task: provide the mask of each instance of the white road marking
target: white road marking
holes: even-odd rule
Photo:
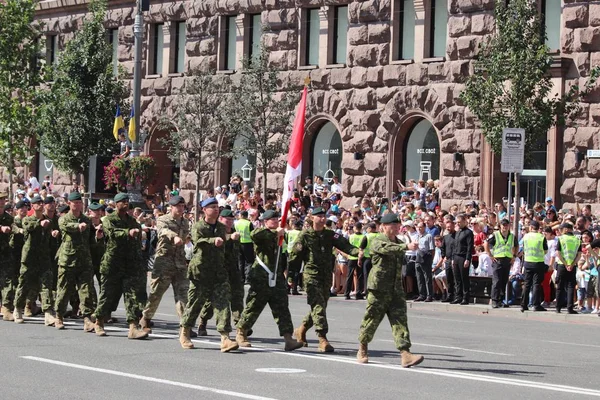
[[[134,379],[156,383],[180,387],[200,391],[204,391],[234,397],[255,400],[276,400],[271,398],[226,390],[219,389],[180,382],[157,378],[134,374],[127,373],[119,371],[93,367],[43,358],[31,356],[23,356],[20,358],[72,368],[90,371]]]
[[[412,345],[416,345],[428,347],[442,348],[446,349],[457,350],[472,352],[487,354],[503,356],[513,356],[515,355],[504,353],[494,352],[478,350],[451,346],[447,346],[430,344],[412,342],[411,341]],[[388,342],[395,342],[392,340],[382,339],[378,339],[379,341]]]
[[[307,371],[302,369],[288,368],[258,368],[254,371],[266,373],[283,374],[292,374],[303,373]]]
[[[417,315],[411,315],[410,314],[409,319],[415,318],[420,319],[424,319],[437,321],[441,321],[456,322],[472,324],[476,324],[476,321],[471,321],[455,319],[450,319],[433,317],[429,317]]]
[[[555,341],[542,340],[541,342],[556,344],[562,344],[572,346],[587,347],[596,348],[600,348],[600,346],[598,345],[582,344],[565,342]]]

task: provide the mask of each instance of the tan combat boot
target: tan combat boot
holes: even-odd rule
[[[402,352],[401,350],[401,364],[403,368],[407,368],[418,365],[419,364],[424,360],[424,357],[420,355],[414,355],[408,351],[407,350],[403,350]]]
[[[357,353],[357,357],[358,363],[364,364],[368,363],[368,345],[366,344],[360,343],[359,345],[359,349]]]
[[[101,318],[97,317],[96,320],[94,328],[95,334],[98,336],[107,336],[106,332],[104,328],[104,320]]]
[[[54,327],[60,330],[61,330],[65,329],[63,317],[58,315],[57,315],[55,319]]]
[[[220,349],[221,347],[221,352],[229,352],[233,350],[237,350],[239,347],[238,343],[234,341],[232,341],[227,333],[222,333],[221,336],[221,344]]]
[[[319,334],[318,338],[319,340],[319,344],[318,351],[320,352],[329,353],[334,352],[334,349],[328,341],[325,334]]]
[[[90,318],[90,317],[85,316],[87,317],[84,317],[84,321],[83,328],[84,332],[90,332],[90,333],[95,331],[95,327],[94,324]]]
[[[52,313],[47,311],[46,313],[45,311],[44,322],[45,326],[54,326],[55,322],[55,318],[52,314]]]
[[[6,321],[14,321],[14,317],[12,312],[6,307],[3,306],[1,310],[3,316],[3,320]]]
[[[198,327],[198,331],[197,336],[207,336],[206,321],[202,319],[201,319]]]
[[[14,319],[15,323],[20,324],[24,323],[23,312],[23,310],[21,309],[15,308],[14,313]]]
[[[30,300],[27,300],[26,305],[24,311],[24,316],[29,318],[34,316],[34,310],[33,310],[35,306]]]
[[[296,340],[292,338],[292,335],[288,333],[283,335],[285,343],[284,351],[292,351],[303,347],[304,343],[297,341]]]
[[[191,328],[189,327],[181,327],[180,329],[180,333],[179,340],[182,347],[182,348],[187,349],[192,349],[194,348],[194,344],[192,342],[190,338],[190,334]]]
[[[296,328],[294,332],[294,336],[295,336],[297,341],[303,344],[304,347],[308,347],[307,339],[306,338],[306,334],[307,330],[305,325],[303,324]]]
[[[145,319],[147,318],[143,317],[140,320],[140,326],[142,330],[148,334],[151,334],[152,332],[151,326],[150,323],[150,319]]]
[[[148,333],[141,330],[135,322],[131,322],[129,325],[128,339],[145,339],[148,337]]]
[[[246,333],[246,331],[239,328],[238,327],[236,337],[235,339],[239,347],[251,347],[251,343],[248,340]]]

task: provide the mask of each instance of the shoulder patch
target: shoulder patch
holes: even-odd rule
[[[337,239],[341,236],[339,234],[335,233],[333,236],[334,239]]]

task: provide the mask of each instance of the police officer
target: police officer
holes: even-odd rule
[[[557,291],[556,296],[557,300],[556,305],[556,312],[560,313],[565,304],[565,289],[566,291],[566,305],[569,314],[579,314],[573,309],[574,305],[574,293],[576,282],[576,275],[578,262],[582,254],[582,247],[580,239],[573,235],[573,225],[566,223],[562,223],[559,228],[562,232],[558,239],[556,254],[556,258],[560,261],[557,264],[557,272],[556,281]]]
[[[492,298],[492,308],[509,307],[507,303],[503,304],[503,293],[505,290],[510,272],[511,265],[514,259],[518,249],[518,242],[515,237],[510,231],[510,223],[508,219],[502,219],[500,225],[500,231],[495,231],[493,235],[484,243],[484,248],[493,261],[492,268],[493,272],[492,279],[491,300]]]
[[[286,232],[287,254],[289,255],[292,251],[294,245],[302,230],[303,224],[302,220],[296,220],[293,225],[293,229]],[[300,295],[298,288],[301,275],[301,271],[290,271],[288,267],[288,280],[291,280],[292,289],[291,294],[294,295]]]
[[[314,324],[319,340],[319,352],[333,352],[334,348],[327,340],[328,325],[326,315],[326,310],[331,288],[333,267],[332,256],[334,247],[348,255],[362,257],[363,252],[349,243],[344,237],[331,230],[325,229],[326,218],[324,208],[318,207],[311,211],[313,227],[300,234],[290,254],[289,265],[290,270],[299,270],[302,262],[304,262],[304,271],[303,276],[307,297],[307,301],[311,309],[295,332],[296,339],[307,346],[306,333]]]
[[[524,291],[522,295],[521,308],[521,312],[528,310],[529,298],[530,291],[533,291],[533,299],[532,303],[534,307],[533,311],[547,311],[541,304],[541,286],[547,267],[545,263],[545,255],[548,249],[548,244],[543,234],[539,232],[540,227],[539,222],[533,220],[530,224],[530,232],[523,237],[523,245],[525,280]]]
[[[410,337],[407,322],[407,315],[406,300],[402,283],[402,267],[404,256],[403,252],[408,248],[416,250],[419,244],[415,242],[408,244],[403,243],[397,239],[400,223],[396,214],[388,213],[382,217],[383,233],[373,238],[370,249],[373,263],[373,268],[368,280],[368,290],[366,311],[360,328],[359,341],[359,349],[357,357],[359,363],[368,363],[368,344],[373,338],[376,330],[385,315],[387,315],[391,325],[396,347],[401,351],[401,365],[406,368],[419,364],[424,360],[423,356],[411,354],[409,350],[411,346]]]
[[[238,329],[236,337],[237,343],[242,347],[251,347],[246,334],[250,330],[268,303],[279,329],[279,334],[284,337],[285,344],[284,351],[292,351],[303,346],[303,343],[298,342],[292,338],[293,326],[288,304],[287,288],[283,265],[277,265],[279,246],[278,242],[285,234],[284,228],[278,227],[279,212],[268,210],[260,217],[266,227],[254,230],[251,234],[255,247],[256,258],[250,273],[250,287],[246,302],[246,306],[237,325]]]
[[[240,235],[240,239],[239,266],[244,275],[245,281],[248,282],[250,269],[254,261],[254,253],[253,244],[250,235],[253,228],[252,222],[248,220],[248,211],[241,211],[240,218],[235,223],[235,229]]]
[[[355,298],[357,300],[363,299],[364,285],[364,278],[363,269],[358,264],[358,257],[352,256],[348,256],[348,273],[346,283],[345,299],[351,299],[350,294],[352,290],[354,279],[354,274],[356,271],[357,287],[354,288],[356,293]],[[359,248],[365,236],[362,231],[363,227],[362,223],[356,222],[353,229],[353,234],[350,235],[349,242],[355,247]]]

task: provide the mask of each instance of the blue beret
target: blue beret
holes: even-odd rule
[[[214,204],[218,204],[218,202],[213,196],[202,201],[201,205],[203,208]]]

